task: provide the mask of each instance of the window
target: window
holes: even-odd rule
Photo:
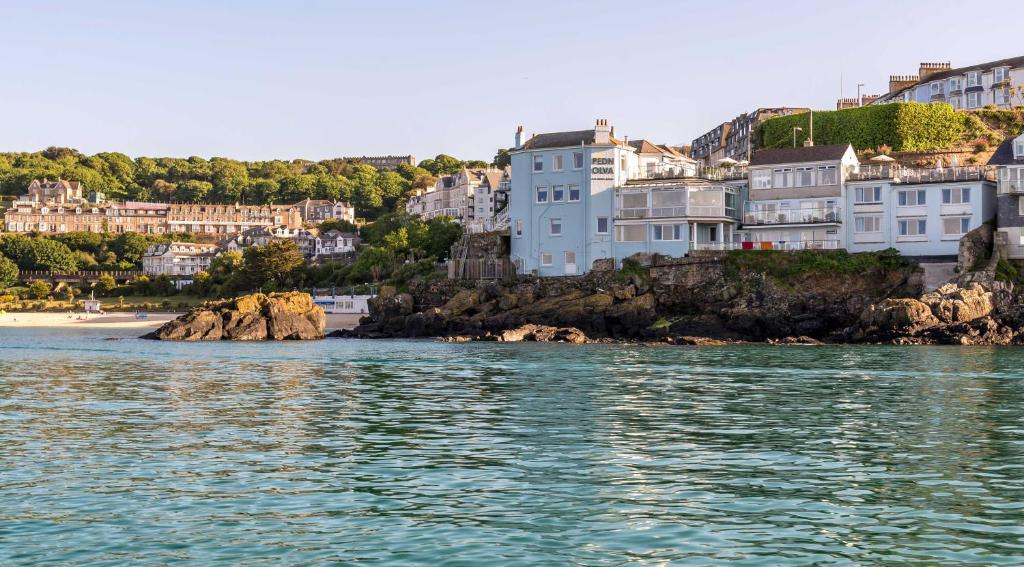
[[[943,93],[942,86],[942,82],[934,82],[930,84],[930,95],[940,95]]]
[[[553,257],[551,253],[541,253],[541,266],[552,266],[553,262]]]
[[[997,84],[1008,79],[1008,68],[1004,67],[1000,67],[993,70],[993,83]]]
[[[561,171],[563,168],[563,154],[557,154],[552,156],[552,171]]]
[[[970,231],[970,217],[950,217],[943,219],[943,235],[950,236],[958,236],[963,235]]]
[[[565,251],[564,256],[565,264],[567,265],[576,264],[576,255],[575,251]]]
[[[618,225],[616,228],[616,240],[622,242],[641,242],[645,241],[645,225]]]
[[[898,224],[899,236],[922,236],[926,235],[926,219],[903,219],[905,220],[900,220]]]
[[[948,82],[948,87],[950,92],[958,91],[962,90],[962,80],[959,78],[951,78]]]
[[[597,234],[609,234],[609,217],[603,216],[601,217],[597,217],[596,230]]]
[[[814,167],[796,167],[795,186],[798,187],[814,186]]]
[[[981,71],[973,71],[967,73],[967,87],[977,86],[981,86]]]
[[[870,216],[859,216],[855,217],[855,233],[877,233],[881,232],[881,216],[875,215]]]
[[[839,183],[837,171],[837,166],[818,166],[819,185],[834,185]]]
[[[535,155],[533,158],[533,172],[543,172],[543,155]]]
[[[583,168],[584,162],[584,156],[583,152],[573,152],[573,168],[578,170]]]
[[[898,191],[898,206],[921,206],[926,204],[926,190],[914,190],[912,191]]]
[[[994,103],[1001,106],[1010,105],[1010,89],[1007,87],[1001,87],[994,90]]]
[[[571,184],[568,187],[568,201],[572,202],[576,202],[580,201],[580,190],[579,185]]]
[[[622,193],[621,198],[622,208],[627,209],[645,209],[648,207],[647,192],[636,192],[634,193]]]
[[[537,203],[548,203],[548,188],[545,186],[538,186],[536,189]]]
[[[657,224],[653,226],[653,240],[658,241],[667,240],[675,241],[682,240],[683,229],[683,225],[679,224],[667,224],[665,225]]]
[[[552,202],[562,202],[564,199],[564,185],[552,185]]]
[[[955,109],[960,109],[962,106],[961,101],[961,97],[957,96],[953,96],[948,99],[948,103]]]
[[[855,190],[855,204],[881,203],[881,186],[875,186],[873,187],[857,187]]]
[[[966,95],[966,108],[977,108],[981,106],[981,92],[968,92]]]
[[[942,204],[959,204],[970,203],[970,188],[955,188],[951,189],[942,189]]]
[[[754,170],[752,174],[752,184],[755,189],[771,189],[771,171],[764,169],[762,170]]]
[[[562,236],[562,220],[559,218],[549,218],[550,226],[550,230],[549,234],[552,236]]]
[[[780,168],[773,170],[772,186],[775,188],[784,188],[792,186],[792,168]]]
[[[1015,158],[1019,158],[1024,157],[1024,141],[1015,141]]]
[[[522,237],[523,231],[522,219],[517,219],[515,222],[515,235],[517,238]]]

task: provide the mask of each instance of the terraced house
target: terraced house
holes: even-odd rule
[[[1016,137],[1005,141],[997,148],[988,165],[997,168],[998,180],[997,198],[999,238],[1003,240],[1007,257],[1013,260],[1024,261],[1024,133]]]
[[[917,75],[891,75],[889,81],[889,92],[869,104],[880,104],[895,102],[947,102],[955,108],[973,109],[991,105],[1003,108],[1024,105],[1024,56],[1019,56],[952,69],[951,63],[921,63]]]

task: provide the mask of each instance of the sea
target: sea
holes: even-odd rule
[[[138,340],[132,330],[0,328],[0,565],[892,565],[1024,565],[1024,349],[1001,347],[766,346],[682,347],[678,346],[445,343],[423,340],[332,340],[282,343],[173,343]]]

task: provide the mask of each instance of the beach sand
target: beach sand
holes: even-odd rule
[[[0,327],[84,327],[118,329],[155,329],[165,322],[181,315],[180,313],[149,313],[146,320],[137,320],[133,313],[110,313],[85,315],[78,311],[70,316],[66,313],[8,313],[0,314]],[[361,315],[330,315],[326,316],[326,329],[348,329],[356,326]]]

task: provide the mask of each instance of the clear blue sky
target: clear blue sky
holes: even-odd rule
[[[135,156],[223,156],[241,159],[298,158],[320,159],[344,155],[410,153],[421,159],[443,152],[462,158],[490,159],[496,148],[510,146],[516,125],[523,124],[528,133],[587,128],[597,116],[610,119],[618,135],[672,143],[686,142],[715,125],[758,106],[808,106],[833,109],[844,74],[846,96],[854,96],[859,81],[868,93],[885,91],[889,73],[915,73],[920,61],[952,61],[954,67],[1023,54],[1024,46],[1014,40],[1024,8],[1017,0],[988,0],[965,18],[962,2],[947,0],[913,1],[685,2],[566,1],[280,2],[240,1],[97,2],[0,0],[0,62],[0,151],[33,151],[52,145],[72,146],[84,152],[119,151]]]

